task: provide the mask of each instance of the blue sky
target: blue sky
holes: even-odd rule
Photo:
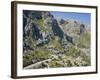
[[[91,18],[91,14],[89,13],[82,13],[68,12],[52,12],[50,13],[54,15],[54,17],[59,18],[66,19],[64,20],[71,19],[78,20],[80,22],[84,24],[90,25],[91,21],[90,22]]]

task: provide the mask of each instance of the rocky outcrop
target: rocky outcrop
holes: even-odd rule
[[[63,32],[59,26],[58,22],[57,21],[54,17],[54,16],[49,13],[51,12],[42,12],[42,16],[44,21],[44,25],[46,28],[50,27],[51,31],[55,36],[59,36],[59,37],[63,38]]]
[[[65,34],[74,38],[75,37],[81,34],[85,31],[85,25],[80,23],[80,22],[73,20],[65,20],[61,19],[59,22],[59,24],[61,28],[64,33]]]

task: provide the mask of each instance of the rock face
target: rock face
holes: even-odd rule
[[[60,20],[59,24],[64,33],[65,34],[69,36],[73,37],[77,36],[81,34],[85,31],[85,25],[80,23],[80,22],[74,20],[70,20],[64,21],[66,20]]]
[[[49,67],[56,66],[65,66],[64,64],[67,66],[68,66],[70,61],[72,63],[76,66],[75,63],[74,63],[77,58],[77,62],[80,62],[76,56],[75,59],[72,56],[83,53],[81,50],[80,46],[81,48],[85,47],[86,48],[88,46],[86,45],[87,43],[86,41],[87,39],[89,44],[90,41],[88,35],[85,40],[85,37],[84,36],[86,32],[90,32],[87,30],[86,29],[86,25],[79,22],[80,21],[74,20],[65,20],[63,19],[57,20],[57,18],[52,15],[51,12],[43,11],[32,11],[24,10],[23,13],[23,53],[27,53],[28,54],[24,54],[23,59],[24,57],[24,67],[30,64],[43,60],[50,58],[53,55],[55,58],[56,56],[58,60],[61,59],[61,60],[62,61],[58,62],[57,61],[53,64],[52,65],[52,59],[49,60],[51,60],[51,62],[47,63],[46,63]],[[81,43],[81,37],[80,37],[81,35],[84,39],[82,39],[85,44],[82,44]],[[72,58],[74,62],[72,62],[71,59],[66,59],[67,57]],[[82,56],[78,56],[82,61],[83,57],[82,59],[83,54]],[[64,57],[65,63],[61,64],[63,61],[64,63],[63,59]],[[81,64],[84,65],[88,65],[86,61],[85,60],[86,64]],[[80,48],[79,50],[76,49],[75,47],[76,47]],[[42,63],[40,62],[39,66],[41,66]],[[71,46],[72,44],[72,47],[70,48],[67,47]],[[85,50],[89,50],[90,49],[83,49]],[[54,61],[56,59],[54,58],[53,58]],[[85,57],[89,58],[86,56],[85,56]],[[70,53],[70,57],[69,55]],[[73,54],[74,53],[76,54]]]
[[[50,31],[53,35],[58,36],[61,38],[63,38],[65,35],[67,40],[68,39],[69,42],[72,42],[71,38],[72,39],[77,36],[81,34],[85,31],[85,25],[78,22],[79,21],[72,20],[68,20],[66,21],[62,19],[59,21],[57,21],[52,14],[49,13],[51,12],[44,12],[38,11],[40,12],[32,11],[34,12],[30,11],[31,12],[27,11],[24,11],[24,15],[23,17],[24,21],[25,21],[23,25],[26,27],[24,27],[24,31],[25,33],[23,34],[30,35],[28,34],[32,35],[33,38],[37,39],[42,38],[41,29],[40,31],[39,26],[41,25],[37,25],[35,21],[37,20],[37,21],[41,19],[42,21],[43,19],[43,24],[41,26],[45,28],[45,29],[49,29],[50,30],[46,31],[50,33]]]
[[[49,13],[51,12],[42,12],[42,15],[44,16],[42,16],[44,20],[44,25],[46,28],[50,27],[51,28],[51,32],[56,36],[58,36],[62,38],[63,38],[63,32],[59,26],[57,21],[54,17],[54,16]]]

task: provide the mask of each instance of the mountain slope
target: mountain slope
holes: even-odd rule
[[[63,67],[80,66],[89,66],[90,64],[90,32],[91,31],[87,30],[86,25],[79,22],[80,21],[72,20],[65,20],[63,19],[57,20],[57,18],[53,16],[50,12],[44,11],[30,11],[24,10],[23,13],[23,49],[23,67],[25,67],[31,64],[34,64],[38,62],[42,63],[41,64],[34,66],[30,67],[37,68],[54,67]],[[48,61],[47,60],[50,59],[49,63]],[[39,61],[43,61],[43,62],[41,62]],[[44,62],[45,61],[47,61],[48,62]]]

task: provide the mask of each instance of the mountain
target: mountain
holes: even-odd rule
[[[24,10],[23,13],[23,54],[24,52],[23,59],[24,67],[30,64],[44,60],[50,58],[50,59],[55,58],[59,59],[60,56],[61,60],[59,61],[63,61],[63,57],[65,57],[66,60],[65,60],[68,65],[65,66],[67,66],[69,65],[67,61],[66,57],[73,58],[72,61],[76,60],[79,56],[76,56],[77,54],[82,56],[79,57],[83,59],[83,57],[84,55],[87,59],[84,60],[84,63],[80,64],[79,65],[90,65],[89,56],[90,56],[89,52],[90,46],[90,27],[87,28],[85,24],[83,24],[76,20],[70,19],[71,20],[66,20],[62,19],[58,20],[51,12],[45,11],[36,11]],[[47,64],[52,67],[57,66],[64,66],[64,64],[56,65],[54,65],[59,63],[55,63],[51,65],[52,60],[50,60],[51,62]],[[75,66],[75,63],[74,62],[72,66]],[[72,64],[72,62],[69,63]],[[84,52],[85,50],[85,54]],[[78,65],[77,63],[76,64]]]

